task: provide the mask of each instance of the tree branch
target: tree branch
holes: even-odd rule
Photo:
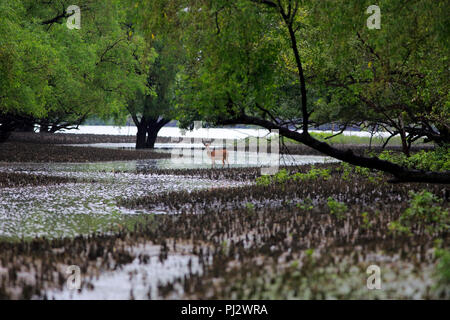
[[[237,117],[229,119],[219,119],[217,123],[223,125],[241,124],[258,125],[269,130],[278,130],[281,135],[302,143],[324,154],[353,165],[379,170],[391,174],[396,178],[390,182],[416,182],[439,183],[450,184],[450,171],[442,172],[430,172],[419,170],[406,168],[388,161],[382,160],[375,157],[368,157],[354,154],[351,149],[343,150],[335,148],[326,143],[315,139],[308,134],[296,132],[280,126],[267,120],[242,114]]]

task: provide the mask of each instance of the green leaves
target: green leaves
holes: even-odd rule
[[[330,174],[330,169],[321,169],[315,168],[312,165],[311,168],[307,173],[298,172],[291,175],[286,169],[282,169],[272,176],[267,175],[263,175],[257,178],[256,177],[256,181],[257,185],[267,186],[273,183],[281,184],[289,182],[300,182],[310,180],[315,180],[320,179],[327,180],[331,177]]]
[[[389,228],[392,232],[412,234],[413,229],[420,233],[426,233],[431,235],[438,232],[446,232],[450,227],[450,220],[448,208],[443,207],[442,204],[443,200],[439,198],[430,192],[423,190],[420,193],[410,192],[410,207],[404,211],[398,220],[390,223]]]
[[[327,201],[327,205],[330,211],[330,214],[334,216],[339,220],[341,220],[345,219],[348,208],[346,204],[338,201],[331,197],[328,197]]]
[[[132,55],[140,52],[145,44],[139,35],[130,34],[127,26],[125,1],[118,0],[93,2],[87,0],[77,3],[81,8],[82,29],[78,30],[70,30],[66,25],[66,18],[56,19],[54,23],[43,23],[65,12],[65,8],[59,4],[50,2],[22,1],[5,0],[0,6],[0,30],[2,34],[0,50],[0,114],[13,114],[19,116],[28,116],[50,122],[57,121],[70,124],[93,114],[109,118],[111,114],[123,114],[127,95],[138,90],[145,91],[146,78],[135,71],[145,68],[145,59],[138,61]]]

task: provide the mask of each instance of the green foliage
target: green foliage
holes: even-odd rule
[[[261,176],[256,178],[256,180],[255,180],[257,185],[267,186],[271,184],[272,180],[271,176],[267,175],[263,175]]]
[[[179,50],[175,50],[166,39],[161,36],[156,40],[151,41],[152,48],[142,54],[150,54],[152,57],[149,68],[145,75],[147,79],[146,85],[148,90],[144,93],[136,89],[136,95],[132,97],[128,100],[127,110],[135,117],[139,115],[148,119],[157,119],[160,117],[170,119],[175,117],[173,113],[176,102],[175,90],[177,73],[179,66]]]
[[[313,255],[315,251],[314,248],[310,248],[306,250],[305,249],[305,253],[308,258],[311,258]]]
[[[302,201],[303,202],[297,203],[296,207],[297,206],[300,209],[305,211],[309,211],[313,209],[313,204],[311,199],[309,198],[307,198]]]
[[[449,213],[448,209],[442,207],[443,200],[439,198],[430,192],[424,190],[419,193],[410,192],[410,207],[404,211],[397,221],[394,221],[389,224],[389,230],[394,233],[403,233],[411,235],[414,228],[417,229],[420,233],[424,232],[431,235],[440,232],[448,231],[450,226]]]
[[[290,50],[283,31],[277,27],[280,23],[279,18],[274,14],[249,1],[213,1],[193,3],[189,11],[184,14],[182,20],[184,24],[183,39],[188,52],[188,62],[180,77],[184,80],[177,93],[180,98],[178,105],[180,120],[191,120],[195,117],[214,122],[219,117],[244,109],[251,113],[259,114],[264,113],[256,107],[256,103],[271,111],[277,110],[289,115],[298,115],[298,108],[294,108],[298,96],[295,73],[287,72],[292,66],[292,58],[289,53]],[[231,105],[230,100],[240,105]]]
[[[368,212],[365,212],[361,213],[361,214],[363,221],[362,227],[365,229],[370,229],[372,225],[370,222],[368,215]]]
[[[353,167],[347,163],[343,162],[342,164],[341,162],[340,171],[342,172],[341,177],[344,181],[348,181],[352,172],[351,168]]]
[[[223,240],[222,244],[220,245],[222,246],[221,251],[223,255],[227,255],[229,250],[229,245],[227,241],[228,240]]]
[[[348,181],[353,174],[355,174],[368,179],[366,180],[372,183],[381,183],[383,179],[383,174],[380,172],[370,170],[370,169],[358,166],[354,166],[344,162],[341,162],[340,166],[338,169],[341,173],[341,177],[344,181]]]
[[[393,221],[389,223],[388,228],[391,233],[396,234],[396,233],[401,234],[405,234],[412,235],[411,232],[410,228],[404,225],[399,221]]]
[[[449,76],[448,61],[448,44],[449,37],[442,32],[449,21],[443,11],[443,3],[424,1],[411,1],[406,3],[399,0],[384,0],[377,3],[382,13],[381,30],[370,30],[365,26],[367,15],[362,14],[369,5],[374,4],[369,1],[348,1],[335,6],[332,0],[326,0],[312,3],[310,13],[314,18],[312,25],[322,31],[318,45],[322,44],[322,63],[315,70],[321,79],[315,82],[326,94],[316,99],[314,119],[326,122],[345,119],[350,122],[360,120],[386,124],[397,129],[416,124],[418,120],[433,123],[440,130],[448,130],[450,115],[448,105],[448,82],[445,78]]]
[[[347,205],[344,204],[346,203],[339,202],[331,197],[330,196],[327,200],[327,205],[330,211],[330,214],[334,215],[339,220],[341,220],[345,218],[346,217],[345,213],[346,213],[348,209]]]
[[[435,242],[434,254],[437,261],[436,268],[434,274],[436,280],[436,284],[433,286],[433,290],[436,295],[440,298],[447,299],[450,295],[450,249],[443,247],[443,239],[436,239]]]
[[[164,0],[145,2],[168,13],[163,25],[183,30],[182,42],[187,53],[186,62],[179,74],[177,116],[185,126],[198,119],[220,124],[248,121],[242,114],[273,122],[276,118],[281,123],[301,122],[299,103],[301,96],[299,78],[306,78],[306,107],[313,125],[334,122],[371,126],[379,124],[395,132],[408,129],[409,138],[393,138],[406,144],[418,141],[424,136],[416,133],[418,124],[437,129],[447,141],[450,115],[448,52],[448,35],[443,31],[448,24],[448,17],[443,13],[445,5],[437,1],[420,0],[416,1],[384,0],[377,3],[382,9],[382,29],[370,31],[366,25],[368,1],[348,1],[337,6],[334,0],[314,1],[287,0],[274,3],[276,8],[268,6],[271,2],[214,0],[190,3],[187,11],[184,1],[170,1],[169,9],[164,9]],[[299,5],[291,21],[299,57],[293,51],[287,22],[283,15]],[[296,65],[300,59],[302,66]]]
[[[437,271],[439,279],[439,284],[443,286],[450,286],[450,252],[449,250],[438,248],[440,249],[436,249],[435,253],[436,257],[439,261],[437,267]]]
[[[145,76],[142,71],[148,67],[148,56],[136,61],[135,56],[141,54],[145,47],[144,39],[127,28],[127,0],[97,1],[82,0],[76,3],[81,7],[82,24],[79,30],[67,28],[65,18],[57,19],[52,23],[44,23],[65,12],[70,3],[65,1],[61,2],[27,1],[3,0],[0,5],[0,77],[0,118],[7,114],[16,117],[24,117],[36,119],[51,123],[56,122],[71,124],[94,114],[102,118],[119,117],[123,116],[127,99],[137,91],[145,92]]]
[[[330,169],[320,169],[314,168],[312,165],[312,168],[306,173],[297,173],[292,176],[293,180],[296,181],[313,180],[318,179],[320,178],[324,180],[328,180],[331,176],[330,175]]]
[[[441,147],[437,147],[435,150],[429,151],[422,150],[408,157],[403,154],[396,153],[389,151],[383,151],[379,156],[380,159],[387,160],[409,168],[413,168],[422,170],[433,171],[450,171],[450,151],[448,146],[443,146]]]
[[[304,173],[299,172],[294,174],[290,174],[286,169],[279,170],[276,174],[272,176],[266,175],[256,178],[257,185],[262,185],[266,186],[272,184],[270,183],[275,183],[280,184],[285,183],[289,181],[301,181],[321,179],[326,180],[330,179],[330,169],[320,169],[312,167],[308,172]]]
[[[255,208],[255,205],[253,203],[249,202],[245,204],[246,209],[250,212],[253,212]]]
[[[285,169],[283,169],[279,171],[274,175],[272,177],[272,181],[275,183],[280,183],[278,184],[284,183],[290,180],[291,178],[288,171]]]

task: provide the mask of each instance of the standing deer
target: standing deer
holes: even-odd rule
[[[208,157],[212,160],[212,166],[213,168],[216,160],[221,160],[224,168],[226,162],[229,168],[228,155],[228,150],[227,152],[226,148],[218,149],[217,150],[215,149],[211,150],[210,147],[209,149],[210,143],[206,143],[202,141],[206,149]]]

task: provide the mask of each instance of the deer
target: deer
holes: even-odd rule
[[[212,167],[214,167],[215,161],[218,160],[222,160],[223,167],[225,166],[225,162],[226,162],[229,168],[228,156],[228,152],[226,148],[216,149],[210,149],[210,143],[206,143],[202,141],[206,149],[208,157],[212,160]]]

